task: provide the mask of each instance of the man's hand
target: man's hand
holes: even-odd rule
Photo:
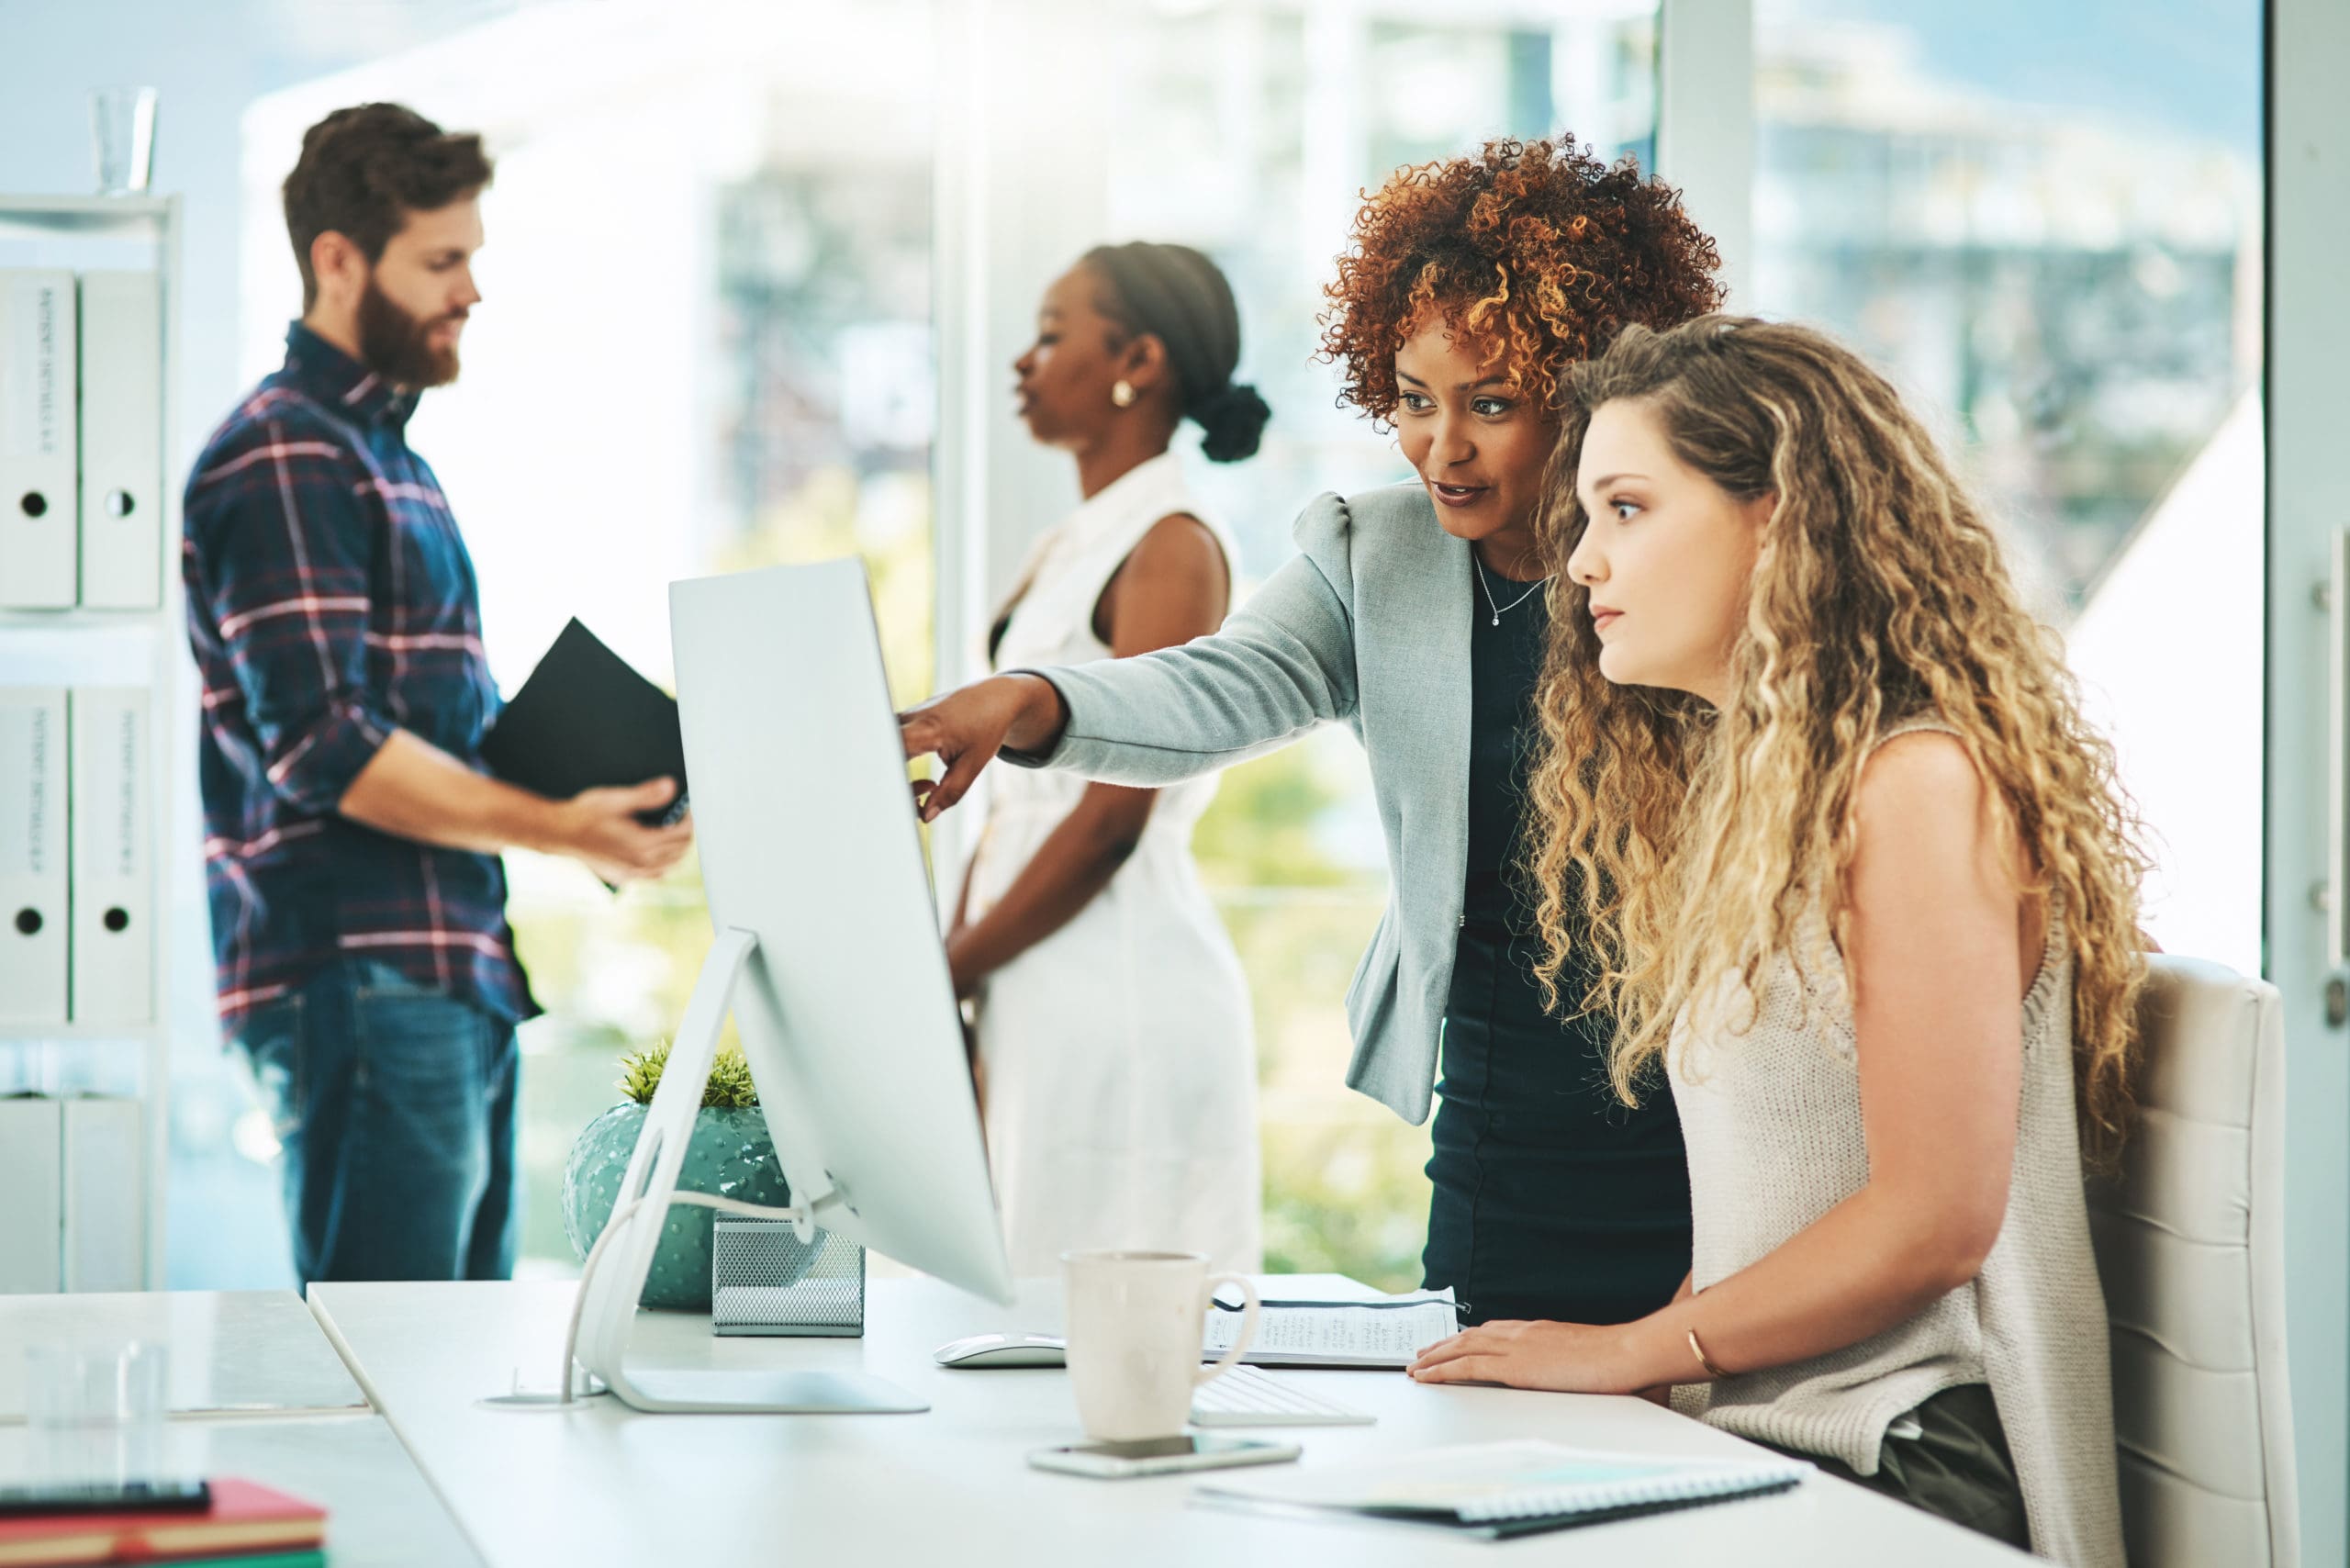
[[[691,816],[667,827],[646,827],[637,820],[639,813],[661,810],[677,796],[676,781],[659,777],[635,786],[590,789],[554,805],[547,849],[576,859],[609,883],[657,879],[674,867],[692,844]]]
[[[593,788],[568,800],[554,801],[485,775],[406,730],[396,730],[349,786],[337,806],[345,818],[394,836],[490,856],[520,847],[578,859],[610,884],[659,877],[673,867],[693,841],[689,819],[666,828],[647,828],[634,819],[637,813],[659,811],[677,797],[676,781],[660,777],[629,788]]]

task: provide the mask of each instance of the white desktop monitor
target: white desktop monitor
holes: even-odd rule
[[[648,1372],[621,1366],[628,1330],[729,1001],[794,1202],[811,1205],[814,1224],[983,1297],[1008,1304],[1013,1294],[961,1030],[864,571],[854,559],[673,583],[670,615],[691,806],[716,941],[679,1030],[620,1197],[648,1196],[643,1221],[613,1237],[582,1305],[582,1361],[632,1405],[652,1409],[921,1409],[900,1391],[851,1388],[854,1379],[746,1381],[742,1373]]]

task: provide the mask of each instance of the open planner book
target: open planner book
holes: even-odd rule
[[[1259,1366],[1313,1366],[1398,1369],[1409,1366],[1420,1350],[1458,1332],[1460,1325],[1450,1289],[1375,1298],[1364,1302],[1283,1301],[1268,1298],[1261,1304],[1259,1324],[1243,1361]],[[1220,1356],[1232,1346],[1244,1315],[1221,1304],[1207,1315],[1203,1350],[1209,1357]]]
[[[1782,1491],[1798,1484],[1813,1468],[1800,1462],[1772,1459],[1696,1460],[1577,1450],[1540,1440],[1521,1440],[1442,1448],[1371,1462],[1218,1479],[1199,1484],[1193,1495],[1201,1503],[1286,1514],[1328,1512],[1429,1525],[1489,1538],[1508,1537]]]

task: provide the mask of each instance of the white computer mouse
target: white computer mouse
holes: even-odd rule
[[[933,1359],[942,1366],[962,1368],[1059,1367],[1065,1364],[1065,1342],[1059,1338],[1044,1336],[990,1333],[958,1338],[935,1349]]]

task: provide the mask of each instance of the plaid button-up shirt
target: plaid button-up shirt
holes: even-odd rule
[[[286,362],[236,409],[199,457],[185,491],[184,563],[194,651],[202,686],[200,777],[220,1015],[232,1035],[251,1010],[291,992],[338,958],[375,960],[510,1021],[537,1012],[513,950],[500,859],[383,834],[337,814],[342,793],[397,727],[472,765],[500,702],[483,654],[476,579],[455,521],[431,468],[407,446],[404,428],[417,403],[297,322],[289,332]]]

